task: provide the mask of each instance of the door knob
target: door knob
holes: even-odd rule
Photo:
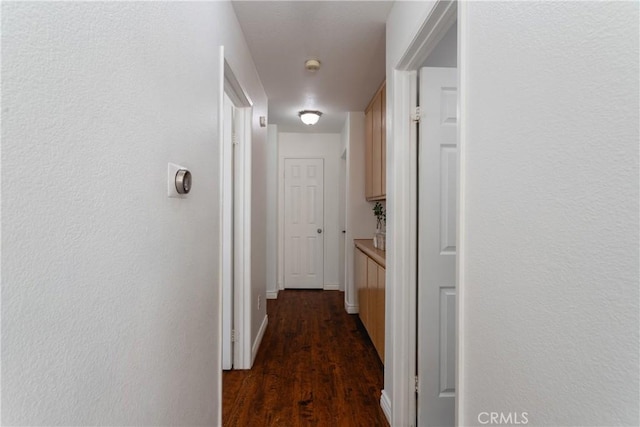
[[[318,228],[317,231],[318,234],[321,234],[322,233],[322,229],[320,228]]]

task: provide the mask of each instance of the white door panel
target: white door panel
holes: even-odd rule
[[[225,92],[224,97],[224,112],[222,152],[223,184],[222,225],[222,311],[222,369],[227,370],[232,369],[233,353],[233,342],[232,337],[234,308],[233,270],[234,236],[233,232],[234,200],[234,174],[233,145],[234,117],[235,107]]]
[[[285,159],[284,196],[285,209],[284,214],[285,288],[323,289],[323,282],[324,229],[323,225],[324,195],[323,185],[324,181],[323,159]]]
[[[456,288],[455,282],[456,241],[457,149],[457,72],[456,68],[421,68],[420,73],[420,101],[421,117],[419,131],[419,200],[418,275],[418,316],[417,369],[418,381],[417,414],[419,426],[453,426],[455,421],[455,340],[456,336],[455,313]]]

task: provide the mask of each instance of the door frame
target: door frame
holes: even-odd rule
[[[458,21],[458,41],[457,45],[458,67],[458,175],[457,240],[458,254],[456,264],[456,333],[456,423],[462,406],[459,398],[462,352],[460,328],[462,324],[463,307],[461,303],[463,296],[459,266],[463,263],[464,249],[462,244],[464,229],[463,207],[464,137],[465,86],[463,82],[465,74],[464,54],[466,30],[466,3],[449,0],[438,0],[398,62],[393,68],[392,75],[394,86],[391,102],[393,106],[392,125],[388,127],[388,140],[394,141],[386,147],[394,152],[386,157],[394,159],[392,181],[389,199],[393,215],[389,215],[390,225],[389,234],[393,236],[387,249],[388,269],[387,284],[410,284],[406,286],[388,286],[386,309],[388,317],[386,351],[388,363],[385,369],[385,378],[390,374],[391,395],[382,390],[381,405],[389,417],[391,425],[415,426],[416,422],[416,335],[417,313],[416,301],[417,281],[417,215],[418,211],[417,128],[411,120],[417,100],[416,72],[448,30],[453,22]]]
[[[223,137],[220,142],[222,163],[222,194],[221,239],[222,243],[221,252],[221,266],[222,278],[221,282],[222,294],[221,298],[222,304],[222,340],[221,344],[222,350],[222,370],[232,369],[234,365],[233,354],[234,301],[233,292],[233,265],[234,260],[233,251],[235,236],[233,227],[234,221],[234,205],[235,197],[233,184],[235,171],[229,160],[233,158],[233,135],[236,119],[237,109],[229,97],[225,87],[224,96],[223,129]],[[227,99],[231,107],[230,112]]]
[[[224,55],[224,47],[220,48],[221,79],[218,103],[219,113],[218,141],[223,141],[224,110],[224,94],[226,93],[237,108],[239,125],[238,129],[235,167],[230,167],[234,157],[224,150],[220,150],[219,176],[220,206],[219,211],[220,249],[219,260],[220,266],[219,281],[222,295],[223,278],[233,277],[233,328],[235,335],[233,358],[233,369],[251,369],[251,297],[250,291],[251,277],[251,123],[253,108],[253,103],[239,82]],[[233,202],[234,210],[234,222],[233,243],[234,257],[231,266],[223,262],[223,251],[230,246],[231,241],[224,242],[222,230],[225,203]],[[235,180],[232,194],[224,183],[233,178],[229,172],[234,170]],[[222,319],[223,299],[220,298],[219,306],[220,318],[220,336],[222,340]],[[222,372],[222,349],[220,349],[220,361],[219,372]],[[232,274],[229,268],[233,269]]]

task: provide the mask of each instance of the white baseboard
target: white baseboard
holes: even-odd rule
[[[389,397],[385,390],[382,390],[380,401],[380,405],[386,417],[388,422],[391,424],[391,412],[392,414],[391,406],[391,402]]]
[[[349,303],[345,300],[344,306],[345,310],[348,314],[355,314],[359,313],[359,306],[354,304],[351,304]]]
[[[267,291],[266,294],[266,298],[269,299],[277,299],[279,290],[274,290],[276,291]]]
[[[265,316],[259,330],[255,340],[252,346],[251,357],[251,367],[252,367],[262,340],[268,324],[268,317],[266,314]]]
[[[339,284],[324,284],[323,290],[339,290],[340,286]]]

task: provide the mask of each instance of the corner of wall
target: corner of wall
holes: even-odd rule
[[[391,401],[389,396],[386,391],[386,390],[383,389],[381,393],[380,404],[381,407],[386,418],[389,423],[391,423],[392,415],[391,417],[392,412]]]
[[[345,254],[346,261],[345,270],[345,307],[348,312],[357,312],[358,305],[353,276],[354,249],[353,239],[372,237],[375,229],[375,219],[365,198],[365,167],[364,163],[365,151],[364,147],[365,127],[365,117],[364,112],[348,112],[348,134],[346,139],[347,147],[346,194],[346,221]]]
[[[278,260],[277,256],[278,250],[278,242],[277,238],[279,229],[278,216],[278,129],[277,125],[269,125],[267,127],[267,206],[266,219],[267,223],[266,230],[266,290],[268,299],[273,299],[277,298],[278,287],[277,289]]]
[[[265,315],[262,322],[255,339],[252,345],[251,354],[251,362],[250,367],[253,367],[254,362],[258,351],[266,330],[268,323],[268,317],[269,316]]]
[[[349,314],[358,314],[359,312],[359,305],[350,303],[346,300],[346,296],[345,298],[344,307],[346,312]]]

